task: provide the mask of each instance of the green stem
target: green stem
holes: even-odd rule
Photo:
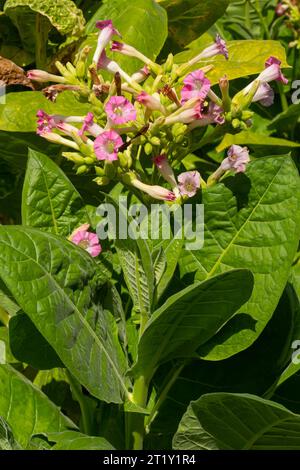
[[[9,320],[9,316],[7,312],[0,306],[0,321],[4,326],[8,327]]]
[[[289,106],[286,95],[285,95],[282,84],[280,83],[277,84],[280,96],[282,108],[283,111],[287,111],[289,107]]]
[[[260,19],[261,24],[265,32],[267,39],[271,39],[271,37],[270,33],[269,28],[262,13],[262,11],[260,5],[259,0],[256,0],[256,7],[254,7]]]
[[[169,380],[168,379],[160,394],[155,404],[146,420],[146,426],[147,432],[149,432],[149,428],[157,413],[157,412],[167,397],[169,391],[177,379],[183,369],[187,363],[188,362],[184,362],[181,366],[176,369],[174,373],[173,369],[170,374],[171,376]]]
[[[47,61],[47,54],[46,50],[47,48],[48,32],[48,28],[45,23],[45,19],[41,14],[37,13],[36,15],[35,32],[35,57],[36,67],[40,69],[44,69],[46,65]]]
[[[66,368],[66,373],[69,380],[72,393],[75,399],[78,403],[80,407],[81,412],[82,424],[82,429],[83,433],[88,435],[92,435],[92,425],[91,420],[90,411],[85,398],[82,392],[81,386],[71,373]]]

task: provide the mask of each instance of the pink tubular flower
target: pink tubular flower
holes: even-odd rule
[[[67,81],[64,77],[48,73],[42,70],[35,69],[33,70],[29,70],[27,73],[27,77],[31,80],[39,82],[49,82],[64,83]]]
[[[113,161],[118,159],[118,149],[122,146],[123,142],[119,134],[113,130],[109,130],[102,133],[95,138],[94,145],[94,149],[96,156],[98,160],[104,160]]]
[[[100,246],[99,240],[96,234],[88,232],[89,224],[84,224],[78,228],[73,232],[69,238],[71,242],[79,246],[89,253],[92,257],[96,257],[101,253],[102,249],[101,244]]]
[[[267,83],[262,83],[259,87],[253,98],[252,102],[260,102],[263,106],[268,107],[274,104],[274,92],[270,85]]]
[[[186,124],[189,124],[196,120],[198,120],[202,118],[201,108],[202,104],[199,100],[192,99],[184,104],[184,106],[172,114],[166,117],[164,124],[167,125],[171,125],[178,122]],[[188,105],[191,100],[191,106]]]
[[[166,156],[167,155],[160,155],[153,158],[153,161],[155,165],[165,180],[170,183],[171,186],[173,190],[173,192],[176,187],[177,189],[177,184],[175,176]]]
[[[136,111],[134,107],[125,97],[121,96],[112,96],[106,104],[105,107],[105,111],[110,121],[115,125],[124,124],[130,121],[134,121],[136,118]]]
[[[131,78],[134,82],[139,83],[145,80],[150,74],[150,72],[147,66],[145,64],[145,66],[136,72],[131,76]]]
[[[197,127],[204,127],[211,124],[216,124],[223,125],[225,122],[224,114],[224,110],[213,102],[210,102],[209,107],[207,113],[203,114],[202,115],[201,119],[196,120],[191,123],[189,127],[191,129],[193,129]]]
[[[78,136],[83,136],[86,131],[95,137],[97,137],[103,130],[103,128],[94,122],[94,117],[93,113],[90,112],[89,111],[84,119],[83,124],[81,128],[78,132]]]
[[[183,81],[184,85],[181,91],[181,102],[182,104],[189,100],[193,98],[198,98],[202,102],[204,101],[210,89],[211,82],[206,78],[204,72],[201,70],[196,70],[187,75]]]
[[[43,138],[50,142],[55,143],[61,145],[70,147],[76,150],[79,150],[79,147],[76,142],[73,141],[69,139],[67,139],[58,134],[54,132],[42,131],[39,135]]]
[[[184,196],[193,197],[197,192],[201,185],[201,177],[199,172],[197,171],[189,171],[187,172],[182,173],[178,176],[179,188],[180,192],[182,196]]]
[[[50,132],[57,127],[58,122],[60,122],[59,116],[51,115],[47,114],[47,113],[40,109],[41,110],[38,110],[36,115],[38,119],[37,122],[37,134],[41,135],[45,132]]]
[[[205,49],[199,54],[188,62],[188,65],[191,66],[197,63],[201,60],[206,59],[213,57],[217,55],[223,55],[227,61],[229,57],[228,50],[226,44],[226,42],[222,39],[220,35],[216,35],[215,43]]]
[[[281,82],[284,84],[288,84],[288,79],[283,75],[280,67],[281,63],[281,61],[280,60],[276,58],[271,56],[266,62],[265,65],[265,70],[258,76],[258,80],[268,83],[274,80]]]
[[[104,50],[103,50],[97,62],[97,68],[106,70],[110,73],[114,75],[118,72],[119,72],[122,78],[129,83],[133,82],[132,81],[131,77],[114,61],[108,58]]]
[[[243,147],[236,145],[232,145],[229,149],[227,154],[228,156],[221,162],[220,168],[224,171],[232,170],[236,173],[241,173],[246,171],[246,167],[250,160],[249,156],[249,152],[247,147]]]
[[[140,60],[146,64],[146,65],[150,65],[152,62],[151,60],[139,51],[133,47],[127,44],[118,42],[119,41],[113,41],[111,48],[111,51],[120,53],[127,56],[134,57]]]
[[[165,108],[161,103],[159,97],[160,96],[156,94],[154,95],[150,95],[143,91],[136,97],[137,101],[142,104],[149,109],[153,111],[157,110],[158,111],[162,112],[164,115],[166,112]]]
[[[95,53],[94,52],[93,62],[97,64],[100,57],[105,48],[108,44],[114,35],[116,35],[121,36],[119,32],[115,29],[111,20],[106,20],[104,21],[97,21],[96,26],[99,30],[100,28],[100,33],[99,33],[97,45]]]
[[[175,194],[171,191],[170,191],[163,187],[155,185],[154,186],[146,184],[137,179],[132,179],[131,183],[134,187],[146,193],[151,197],[158,200],[173,201],[177,200]]]

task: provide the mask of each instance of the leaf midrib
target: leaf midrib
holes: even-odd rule
[[[28,260],[32,261],[34,263],[44,272],[45,276],[52,280],[60,293],[62,295],[67,298],[67,303],[72,307],[74,312],[76,312],[81,322],[87,329],[107,358],[113,369],[121,385],[127,396],[128,396],[128,391],[123,379],[119,373],[117,369],[115,364],[109,355],[106,349],[102,343],[100,339],[96,334],[92,328],[88,323],[77,307],[66,294],[62,288],[57,282],[45,269],[38,261],[2,240],[1,240],[0,244],[4,244],[9,248],[24,256],[26,256]],[[31,237],[27,234],[28,238],[34,243]],[[51,236],[48,234],[49,238]]]
[[[207,275],[207,279],[211,277],[215,272],[222,262],[222,261],[224,257],[228,252],[234,244],[235,240],[237,239],[244,228],[251,219],[253,215],[257,209],[268,192],[278,174],[281,170],[282,167],[285,162],[284,160],[281,165],[279,167],[276,173],[273,177],[269,184],[266,188],[262,195],[257,202],[249,215],[245,220],[232,239],[225,249],[221,254],[211,270],[209,271]]]

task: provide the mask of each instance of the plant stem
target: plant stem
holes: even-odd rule
[[[262,11],[260,5],[259,0],[256,0],[256,6],[254,7],[260,19],[261,24],[265,32],[267,39],[271,39],[271,37],[268,26],[262,13]]]
[[[36,13],[35,36],[35,60],[37,68],[44,69],[46,65],[47,59],[47,52],[46,54],[48,35],[48,27],[45,23],[45,20],[42,14]]]
[[[89,408],[88,407],[85,398],[82,393],[81,385],[79,383],[70,372],[66,368],[66,373],[69,380],[72,393],[74,397],[80,406],[82,422],[82,430],[84,434],[92,435],[92,426]]]
[[[156,402],[152,409],[150,414],[147,418],[146,420],[147,426],[147,432],[152,422],[155,418],[157,412],[167,397],[169,391],[177,379],[183,369],[187,363],[187,361],[186,361],[175,370],[175,373],[173,369],[170,374],[171,376],[169,381],[168,379],[160,394],[157,401]]]
[[[140,413],[132,413],[130,417],[130,425],[131,432],[132,446],[133,450],[142,450],[145,431],[145,415]],[[135,382],[134,386],[133,395],[133,400],[135,404],[144,408],[145,408],[147,404],[148,390],[148,382],[144,376],[140,376]]]
[[[9,316],[7,312],[0,306],[0,322],[2,322],[4,326],[8,327],[9,320]]]

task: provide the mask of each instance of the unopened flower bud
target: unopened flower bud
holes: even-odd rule
[[[96,175],[100,176],[104,176],[105,172],[104,174],[104,168],[97,166],[94,167],[94,168]]]
[[[112,162],[107,160],[106,162],[105,160],[104,170],[105,176],[110,177],[108,178],[113,179],[115,177],[116,173],[116,168]]]
[[[108,185],[110,183],[110,179],[108,177],[104,176],[99,176],[101,177],[94,178],[93,180],[97,185],[102,186]]]
[[[83,164],[85,163],[85,159],[81,154],[74,152],[63,152],[62,155],[64,157],[70,161],[71,161],[77,164]]]
[[[236,129],[240,128],[241,122],[239,119],[236,118],[232,120],[232,126],[235,130]]]
[[[163,67],[165,72],[167,73],[172,71],[173,66],[174,62],[174,57],[172,53],[171,52],[168,56],[167,60],[164,65],[164,67]]]
[[[82,165],[81,165],[77,168],[76,173],[77,175],[81,175],[87,173],[88,171],[88,166],[84,164]]]
[[[149,139],[152,145],[158,146],[161,145],[161,142],[159,138],[155,136],[154,136]]]
[[[146,155],[151,155],[153,148],[151,143],[149,142],[147,142],[144,147],[144,152],[145,150]]]

